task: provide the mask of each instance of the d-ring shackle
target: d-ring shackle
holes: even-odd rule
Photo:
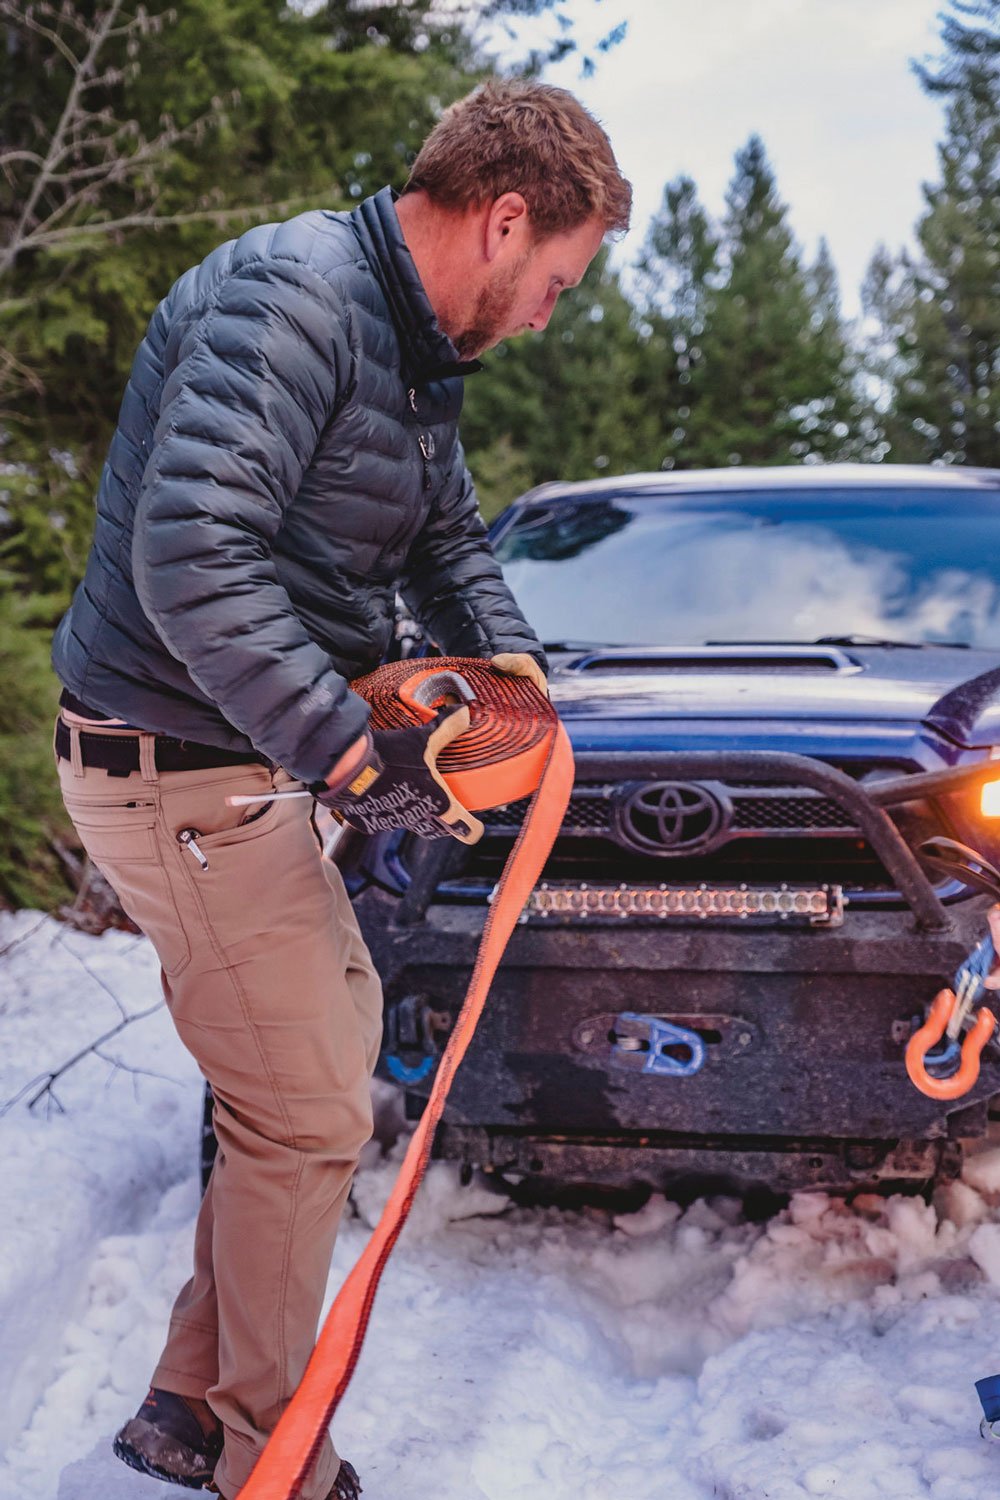
[[[926,1055],[943,1037],[956,1000],[954,992],[947,988],[940,991],[933,1001],[927,1021],[913,1035],[908,1042],[905,1055],[907,1073],[916,1087],[927,1096],[939,1100],[951,1100],[961,1097],[975,1085],[979,1077],[981,1053],[992,1035],[997,1023],[992,1011],[985,1007],[981,1008],[973,1025],[961,1045],[959,1067],[950,1077],[936,1077],[929,1073],[926,1064]]]
[[[957,1038],[966,1015],[983,988],[983,982],[995,963],[995,953],[991,938],[986,936],[960,966],[955,978],[955,990],[944,988],[935,997],[924,1025],[913,1034],[906,1048],[905,1061],[910,1080],[924,1095],[939,1100],[953,1100],[967,1093],[979,1079],[981,1054],[998,1024],[992,1010],[983,1006],[961,1044]],[[1000,901],[1000,872],[976,851],[956,841],[937,836],[921,844],[918,854],[936,872],[959,880]],[[947,1031],[949,1044],[944,1052],[928,1060],[927,1053],[943,1039]],[[957,1056],[958,1068],[944,1076],[940,1070],[949,1068]]]

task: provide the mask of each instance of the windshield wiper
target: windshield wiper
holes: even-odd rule
[[[915,642],[881,638],[862,634],[851,634],[839,636],[826,636],[815,639],[814,644],[849,646],[864,646],[911,649],[923,649],[931,647],[942,647],[960,649],[969,649],[967,642],[949,641],[937,641]]]
[[[828,635],[808,640],[711,640],[703,643],[707,646],[736,646],[740,645],[775,646],[808,646],[817,645],[875,647],[917,650],[938,647],[957,649],[969,649],[969,643],[956,641],[940,641],[918,642],[890,639],[856,633],[840,635]]]

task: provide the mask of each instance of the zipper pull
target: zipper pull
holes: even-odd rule
[[[423,462],[423,487],[426,492],[431,487],[431,478],[429,460],[433,457],[436,450],[433,434],[419,434],[419,445]]]
[[[188,850],[197,860],[202,870],[207,870],[209,866],[208,859],[197,842],[199,835],[197,830],[188,828],[180,831],[176,836],[179,843]]]
[[[409,402],[412,411],[416,416],[417,412],[416,392],[414,388],[409,388],[407,393]]]

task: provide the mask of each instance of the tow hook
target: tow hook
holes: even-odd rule
[[[691,1077],[702,1068],[706,1057],[705,1043],[697,1032],[664,1020],[658,1016],[629,1012],[618,1014],[610,1035],[613,1064],[654,1076],[678,1078]]]

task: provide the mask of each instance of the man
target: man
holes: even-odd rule
[[[537,83],[489,83],[447,111],[419,153],[401,198],[385,189],[348,214],[320,210],[246,232],[182,276],[156,311],[135,360],[98,494],[96,534],[85,577],[55,638],[54,663],[65,688],[56,742],[63,795],[82,842],[158,951],[170,1015],[214,1090],[219,1154],[197,1224],[194,1275],[179,1295],[149,1396],[114,1444],[124,1461],[166,1480],[236,1496],[300,1378],[313,1343],[338,1222],[371,1121],[368,1083],[380,1040],[381,991],[338,874],[320,855],[307,800],[276,799],[246,811],[225,799],[305,782],[361,828],[368,807],[395,806],[398,825],[424,836],[475,836],[433,770],[436,753],[469,723],[465,707],[420,733],[369,733],[367,706],[347,682],[376,665],[389,647],[396,587],[444,653],[481,657],[545,686],[545,658],[491,556],[456,432],[463,377],[498,340],[546,325],[562,288],[577,284],[608,231],[627,227],[631,196],[603,131],[570,94]],[[328,1442],[314,1465],[302,1500],[353,1500],[361,1485]]]

